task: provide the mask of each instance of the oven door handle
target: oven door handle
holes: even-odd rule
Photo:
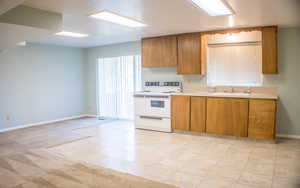
[[[158,96],[152,95],[148,95],[144,97],[147,98],[157,98],[166,99],[170,97],[168,96]]]
[[[152,119],[161,120],[164,118],[160,117],[148,116],[140,116],[140,118],[145,119]]]
[[[144,95],[136,94],[132,96],[135,96],[133,97],[140,98],[144,98],[146,96]]]

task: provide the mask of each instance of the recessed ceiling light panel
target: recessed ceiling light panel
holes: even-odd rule
[[[89,17],[90,17],[107,21],[113,23],[126,26],[129,27],[145,27],[146,25],[140,22],[130,18],[118,15],[118,14],[108,11],[103,11],[98,13],[90,15]]]
[[[77,33],[66,31],[62,31],[60,32],[55,34],[55,35],[64,36],[72,37],[77,38],[81,38],[89,36],[87,34]]]
[[[188,0],[190,1],[199,8],[203,9],[205,11],[211,16],[222,16],[229,15],[233,14],[233,11],[231,7],[223,0]]]

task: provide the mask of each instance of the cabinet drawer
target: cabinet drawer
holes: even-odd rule
[[[171,122],[170,118],[150,117],[152,116],[136,116],[135,119],[135,127],[137,128],[144,129],[157,130],[167,132],[171,132]]]

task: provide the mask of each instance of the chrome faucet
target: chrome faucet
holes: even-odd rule
[[[180,91],[182,94],[183,90],[183,83],[181,81],[180,86]]]
[[[226,93],[234,93],[234,89],[233,86],[228,87],[231,89],[229,90],[225,88],[223,92]]]
[[[252,92],[251,87],[248,87],[244,92],[244,93],[251,94]]]
[[[216,93],[217,89],[216,86],[213,86],[209,88],[209,92],[214,93]]]

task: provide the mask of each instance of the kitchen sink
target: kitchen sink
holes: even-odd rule
[[[215,95],[228,96],[226,95],[231,96],[248,96],[251,94],[249,93],[244,93],[232,92],[234,93],[228,92],[214,92],[216,93],[212,93],[210,94]]]

